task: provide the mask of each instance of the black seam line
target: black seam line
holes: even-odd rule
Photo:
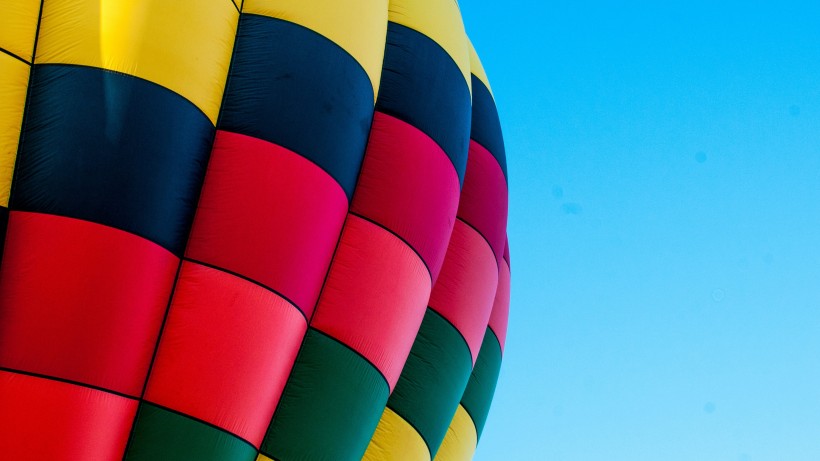
[[[188,262],[196,264],[225,273],[253,284],[270,292],[283,299],[295,309],[304,319],[307,324],[307,318],[302,310],[291,300],[283,294],[276,290],[260,282],[236,272],[224,268],[219,266],[188,257],[184,257],[183,259]]]
[[[231,437],[241,441],[256,450],[256,446],[249,441],[238,435],[233,433],[228,430],[217,425],[194,416],[190,415],[178,410],[147,400],[142,400],[143,403],[156,407],[163,410],[183,417],[197,422],[219,431]]]
[[[371,79],[370,75],[360,62],[346,49],[328,37],[319,32],[299,23],[287,20],[282,18],[255,13],[242,13],[246,16],[255,16],[285,23],[292,24],[296,26],[320,37],[330,43],[352,59],[364,74],[371,87],[371,91],[374,95],[374,101],[376,96],[376,91],[373,80]],[[378,70],[381,72],[383,66]]]
[[[494,96],[489,86],[489,78],[486,74],[486,68],[485,71],[485,76],[487,79],[487,83],[477,74],[473,70],[471,64],[471,70],[470,74],[476,78],[487,91],[493,100],[494,106],[495,104]],[[475,87],[472,84],[471,87]],[[477,51],[475,54],[478,55]],[[469,36],[468,39],[469,41]],[[483,63],[482,66],[483,68]]]
[[[371,123],[368,131],[360,166],[359,167],[351,196],[348,198],[346,191],[342,188],[346,198],[348,199],[348,208],[333,251],[322,284],[312,311],[308,319],[308,328],[305,333],[297,353],[297,360],[304,347],[309,332],[312,328],[310,326],[319,308],[321,299],[334,264],[349,219],[351,215],[351,209],[361,175],[367,155],[367,151],[370,144],[370,137],[375,119],[375,101],[374,104],[374,114],[371,118]],[[269,428],[273,426],[273,422],[279,412],[283,399],[280,398],[272,416]],[[287,377],[286,384],[290,383],[296,366],[295,360]],[[392,390],[386,378],[376,366],[375,368],[384,379],[387,384],[388,390],[389,394]],[[330,175],[340,187],[342,185]],[[334,338],[330,338],[344,345],[344,344]],[[354,350],[355,353],[361,356],[358,352]],[[326,333],[322,335],[330,337]],[[312,329],[317,332],[320,330]],[[347,345],[344,346],[349,348]]]
[[[21,57],[4,48],[0,47],[0,52],[1,52],[10,56],[11,57],[16,59],[30,66],[32,65],[32,63],[27,61]]]
[[[493,255],[493,259],[496,259],[495,251],[492,245],[483,233],[476,227],[463,218],[457,215],[456,220],[460,221],[478,233],[488,246]],[[496,267],[498,272],[500,273],[500,268]],[[503,259],[503,255],[502,257],[501,259]]]
[[[40,373],[32,372],[1,366],[0,367],[0,371],[29,376],[77,386],[107,393],[131,400],[139,400],[137,397],[103,387],[86,383]]]
[[[19,174],[19,159],[25,139],[26,127],[29,116],[31,101],[32,78],[34,73],[34,64],[30,65],[30,69],[26,92],[23,115],[21,123],[20,134],[18,141],[17,151],[15,155],[12,177],[8,200],[9,208],[10,209],[17,183],[16,179]],[[36,60],[36,54],[39,38],[39,34],[42,18],[44,0],[41,0],[39,9],[34,41],[32,51],[32,63]]]
[[[312,330],[326,337],[343,346],[365,361],[369,365],[375,369],[379,375],[383,380],[388,389],[389,394],[392,390],[390,384],[386,377],[379,368],[368,359],[361,353],[349,345],[327,333],[324,332],[316,328],[311,327]]]
[[[237,5],[236,4],[234,0],[229,0],[233,5],[237,12],[241,14],[241,10],[239,6]]]
[[[377,226],[382,229],[388,232],[397,238],[410,248],[423,264],[426,269],[431,282],[431,290],[432,288],[432,283],[433,283],[431,270],[427,263],[419,252],[406,240],[400,235],[394,231],[382,224],[370,218],[356,212],[350,211],[349,214],[359,218]]]
[[[260,445],[260,448],[256,450],[257,454],[257,458],[258,458],[258,455],[262,455],[270,459],[275,461],[275,455],[269,452],[263,451]],[[257,460],[259,459],[254,459],[254,461],[259,461]]]
[[[198,106],[172,90],[165,88],[170,92],[177,95],[190,103],[200,111],[214,128],[211,135],[210,145],[205,162],[204,172],[198,187],[198,193],[194,202],[196,206],[194,210],[194,215],[191,220],[182,253],[179,257],[178,266],[174,278],[164,316],[157,337],[140,397],[140,401],[145,402],[144,397],[152,374],[153,368],[159,349],[173,300],[176,293],[176,289],[184,260],[184,256],[193,231],[193,223],[197,213],[201,196],[208,170],[208,166],[217,134],[216,125]],[[217,121],[221,114],[227,88],[228,80],[231,74],[233,60],[240,23],[241,15],[241,10],[236,19],[236,28],[234,36],[234,42],[230,57],[228,70],[223,88],[223,92],[217,116]],[[123,452],[122,459],[124,461],[133,442],[138,419],[140,415],[140,408],[139,406],[132,421],[126,445]]]
[[[326,173],[341,190],[347,201],[349,209],[355,191],[355,187],[361,172],[361,167],[357,175],[357,179],[354,183],[354,189],[349,196],[339,179],[330,171],[292,146],[288,146],[278,141],[260,138],[236,131],[227,130],[220,127],[219,119],[221,120],[222,112],[220,109],[220,115],[217,121],[217,128],[221,131],[233,133],[261,140],[285,149],[301,157]],[[254,16],[268,20],[291,24],[321,38],[321,39],[330,43],[336,48],[351,58],[364,74],[364,76],[371,86],[371,92],[375,92],[374,84],[369,75],[360,63],[346,50],[329,38],[316,31],[298,23],[285,20],[280,18],[253,13],[242,13],[243,16]],[[368,132],[368,142],[373,123],[371,118],[371,128]],[[229,78],[233,71],[232,67],[229,73]],[[236,47],[237,39],[234,44],[234,52]],[[226,81],[226,94],[228,86]],[[364,157],[361,158],[363,163]]]
[[[503,350],[501,347],[501,343],[498,336],[490,325],[488,325],[487,330],[490,334],[491,333],[495,340],[496,344],[501,352],[501,356],[503,357]]]
[[[375,119],[375,106],[378,95],[377,94],[372,107],[374,112],[371,117],[371,121],[362,155],[361,161],[352,192],[350,197],[347,196],[347,192],[338,180],[327,170],[323,168],[311,160],[295,151],[291,150],[293,152],[309,161],[327,173],[341,189],[347,201],[347,212],[343,221],[337,240],[336,244],[330,258],[327,270],[311,314],[308,319],[308,328],[303,336],[302,341],[297,352],[296,359],[292,365],[285,383],[285,387],[282,392],[282,395],[290,382],[296,367],[296,361],[303,349],[306,342],[311,323],[318,309],[320,300],[328,279],[344,233],[357,187],[364,165],[367,156],[367,152],[370,142],[370,137]],[[273,413],[268,427],[268,431],[272,428],[277,415],[280,410],[283,399],[280,395],[280,398]],[[353,58],[357,65],[361,68],[371,85],[371,88],[376,92],[370,77],[359,62]],[[298,24],[293,23],[318,35],[322,35],[314,31]],[[382,56],[382,64],[380,71],[384,66],[385,54],[383,51]],[[386,378],[382,375],[388,387],[388,394],[391,390]],[[339,48],[342,48],[326,37],[322,36]],[[263,15],[256,15],[265,18],[271,18]],[[256,453],[262,453],[260,444],[260,448]],[[352,57],[344,48],[343,51]],[[281,19],[277,19],[284,22],[288,22]],[[242,13],[246,15],[251,13]]]
[[[487,151],[495,161],[498,166],[501,173],[505,181],[505,185],[509,191],[508,179],[497,157],[490,148],[486,146],[477,140],[471,137],[469,141],[476,143]],[[506,154],[505,159],[506,161]]]
[[[207,114],[195,103],[174,90],[161,84],[142,77],[125,72],[115,70],[101,67],[91,66],[79,64],[63,63],[34,63],[38,66],[50,66],[73,67],[79,67],[93,69],[121,76],[133,78],[148,83],[174,95],[193,107],[204,117],[211,126],[215,128],[215,124]]]
[[[344,196],[349,208],[352,201],[352,191],[350,196],[341,184],[339,179],[327,169],[299,151],[289,146],[287,146],[279,142],[236,131],[234,131],[218,127],[217,130],[222,132],[231,133],[254,139],[259,140],[286,150],[298,156],[302,159],[308,162],[325,173],[338,187]]]
[[[392,21],[388,21],[388,24],[394,24],[412,31],[433,42],[451,61],[455,65],[465,84],[472,99],[472,87],[471,82],[466,81],[467,76],[465,76],[461,67],[455,59],[438,41],[431,37],[412,27]],[[472,75],[468,64],[468,71],[469,75]],[[469,40],[468,39],[465,33],[465,40]]]
[[[122,232],[146,241],[155,245],[178,259],[182,257],[163,245],[153,239],[132,230],[125,229],[108,224],[76,216],[48,211],[39,211],[26,208],[13,207],[9,206],[9,210],[12,211],[51,216],[74,220],[97,225],[120,232]]]
[[[304,337],[298,353],[302,352],[307,337],[310,331],[312,331],[323,336],[347,349],[360,358],[368,365],[374,369],[382,379],[388,390],[388,397],[392,390],[387,379],[380,369],[360,353],[347,344],[332,336],[313,327],[309,327]],[[294,362],[287,380],[286,384],[273,415],[267,432],[272,428],[281,404],[284,400],[284,394],[287,389],[287,385],[292,383],[291,379],[296,366],[296,362]],[[272,453],[262,452],[261,445],[257,452],[265,455],[271,458],[276,458]]]
[[[378,112],[397,118],[422,133],[435,143],[448,158],[455,171],[461,190],[466,172],[466,164],[464,175],[460,175],[454,160],[449,153],[433,136],[422,129],[414,125],[401,114],[391,110],[384,110],[384,108],[378,108]],[[459,72],[463,76],[461,69],[450,54],[435,40],[417,30],[405,25],[390,21],[388,21],[388,31],[390,23],[414,32],[434,43],[446,56],[448,56]],[[470,104],[471,108],[470,117],[472,120],[472,94],[471,85],[465,81],[470,97]],[[387,56],[387,49],[385,49],[385,57],[383,61],[382,70]],[[377,99],[377,107],[378,105],[378,97]],[[467,154],[468,157],[469,148]]]
[[[421,128],[414,125],[400,113],[383,107],[378,107],[378,103],[376,112],[377,112],[396,118],[420,132],[434,143],[444,154],[448,159],[453,167],[457,178],[459,182],[459,191],[463,186],[464,176],[466,176],[466,164],[465,167],[465,171],[464,175],[460,175],[457,167],[452,156],[448,152],[437,140],[432,137],[432,135]],[[469,146],[466,154],[469,155]]]
[[[444,315],[440,313],[432,306],[428,306],[428,310],[430,311],[442,319],[456,331],[463,341],[467,349],[467,352],[470,358],[471,366],[471,371],[474,366],[474,363],[472,355],[472,350],[467,340],[460,330],[448,319]]]
[[[296,359],[292,363],[282,392],[270,420],[266,434],[273,428],[277,416],[279,412],[284,399],[284,394],[287,388],[290,383],[296,368],[296,364],[304,348],[309,333],[311,329],[310,325],[317,309],[328,278],[337,252],[340,245],[345,227],[349,214],[345,216],[341,230],[329,262],[323,282],[312,311],[307,323],[307,328],[297,351]],[[259,450],[256,451],[261,454],[261,445]]]
[[[221,99],[215,123],[215,128],[219,129],[220,120],[221,120],[224,113],[223,108],[226,98],[230,81],[235,70],[233,65],[242,21],[242,7],[240,7],[238,16],[237,17],[237,23],[234,37],[234,41],[232,46],[228,69],[224,85]],[[213,144],[210,149],[213,151]],[[242,5],[244,5],[244,0],[242,0]],[[229,0],[233,3],[235,0]]]
[[[432,450],[430,446],[430,442],[426,438],[422,431],[414,424],[410,421],[395,408],[392,407],[389,403],[385,405],[387,409],[389,409],[406,423],[417,433],[422,440],[430,455],[430,459],[433,460],[434,458]],[[372,441],[375,437],[375,434],[371,439]]]
[[[182,260],[180,259],[175,275],[168,301],[153,350],[151,358],[139,398],[140,402],[145,402],[144,398],[159,349],[174,296],[182,265]],[[140,404],[133,418],[126,445],[124,450],[122,459],[125,460],[134,439],[137,424],[140,414]]]

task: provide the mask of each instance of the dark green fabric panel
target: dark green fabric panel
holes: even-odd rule
[[[433,310],[428,308],[416,339],[396,387],[387,405],[418,430],[434,457],[444,437],[461,398],[470,375],[472,364],[470,351],[465,341],[455,327]]]
[[[479,438],[484,427],[497,383],[501,365],[502,356],[500,344],[497,338],[490,328],[487,328],[477,360],[461,402],[474,421]]]
[[[125,459],[129,461],[154,461],[163,460],[186,461],[253,461],[256,457],[256,449],[245,441],[216,428],[201,422],[156,406],[143,401],[140,406],[133,434],[129,444]]]
[[[314,329],[309,329],[276,413],[262,445],[262,453],[279,461],[357,461],[361,460],[377,425],[386,403],[389,392],[388,385],[377,369],[358,354],[339,342]]]

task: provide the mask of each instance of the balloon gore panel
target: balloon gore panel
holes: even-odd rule
[[[500,120],[486,73],[466,35],[457,1],[447,0],[9,0],[0,4],[0,459],[306,461],[453,461],[470,459],[485,425],[504,353],[510,296],[507,165]]]

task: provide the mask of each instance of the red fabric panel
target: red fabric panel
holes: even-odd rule
[[[313,327],[335,338],[358,352],[378,368],[386,378],[391,389],[394,387],[408,355],[423,318],[431,286],[429,275],[420,258],[403,242],[388,231],[363,219],[350,215],[348,219],[312,324]]]
[[[500,166],[495,158],[489,151],[479,144],[471,140],[467,167],[458,212],[458,216],[477,229],[490,243],[499,265],[505,250],[507,217],[508,211],[508,194],[506,181]]]
[[[499,272],[498,287],[496,292],[491,315],[489,321],[489,326],[498,338],[503,352],[505,344],[508,322],[510,299],[511,279],[509,265],[504,261]]]
[[[138,405],[137,401],[98,390],[48,379],[0,371],[0,453],[3,460],[118,460],[122,458],[133,419]]]
[[[472,358],[475,363],[488,323],[498,283],[498,266],[494,255],[484,238],[474,229],[459,220],[455,224],[440,277],[433,289],[430,299],[430,307],[447,319],[456,327],[465,339],[471,351]]]
[[[0,366],[81,382],[134,396],[140,396],[167,304],[178,263],[177,257],[158,245],[129,233],[102,225],[75,219],[43,214],[11,211],[5,254],[0,271]]]
[[[505,245],[504,256],[503,254],[504,259],[507,263],[508,267],[511,268],[510,255],[509,242],[508,237]]]
[[[430,269],[433,280],[437,278],[444,256],[458,206],[459,194],[459,178],[449,158],[438,144],[417,128],[405,122],[385,114],[376,112],[365,158],[351,207],[352,211],[372,219],[405,239],[422,257]]]
[[[184,262],[145,398],[150,401],[209,422],[241,437],[259,447],[288,377],[307,327],[303,315],[283,298],[255,284],[230,274],[194,263]]]
[[[339,184],[323,170],[305,158],[275,144],[235,133],[218,131],[187,250],[187,256],[243,275],[276,290],[295,303],[309,317],[314,307],[347,212],[347,198]]]

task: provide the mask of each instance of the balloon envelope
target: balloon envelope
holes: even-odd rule
[[[448,0],[175,0],[12,0],[0,6],[0,392],[0,458],[71,460],[395,460],[470,459],[483,426],[501,360],[509,298],[509,259],[506,241],[507,173],[500,123],[486,75],[466,36],[456,1]]]

